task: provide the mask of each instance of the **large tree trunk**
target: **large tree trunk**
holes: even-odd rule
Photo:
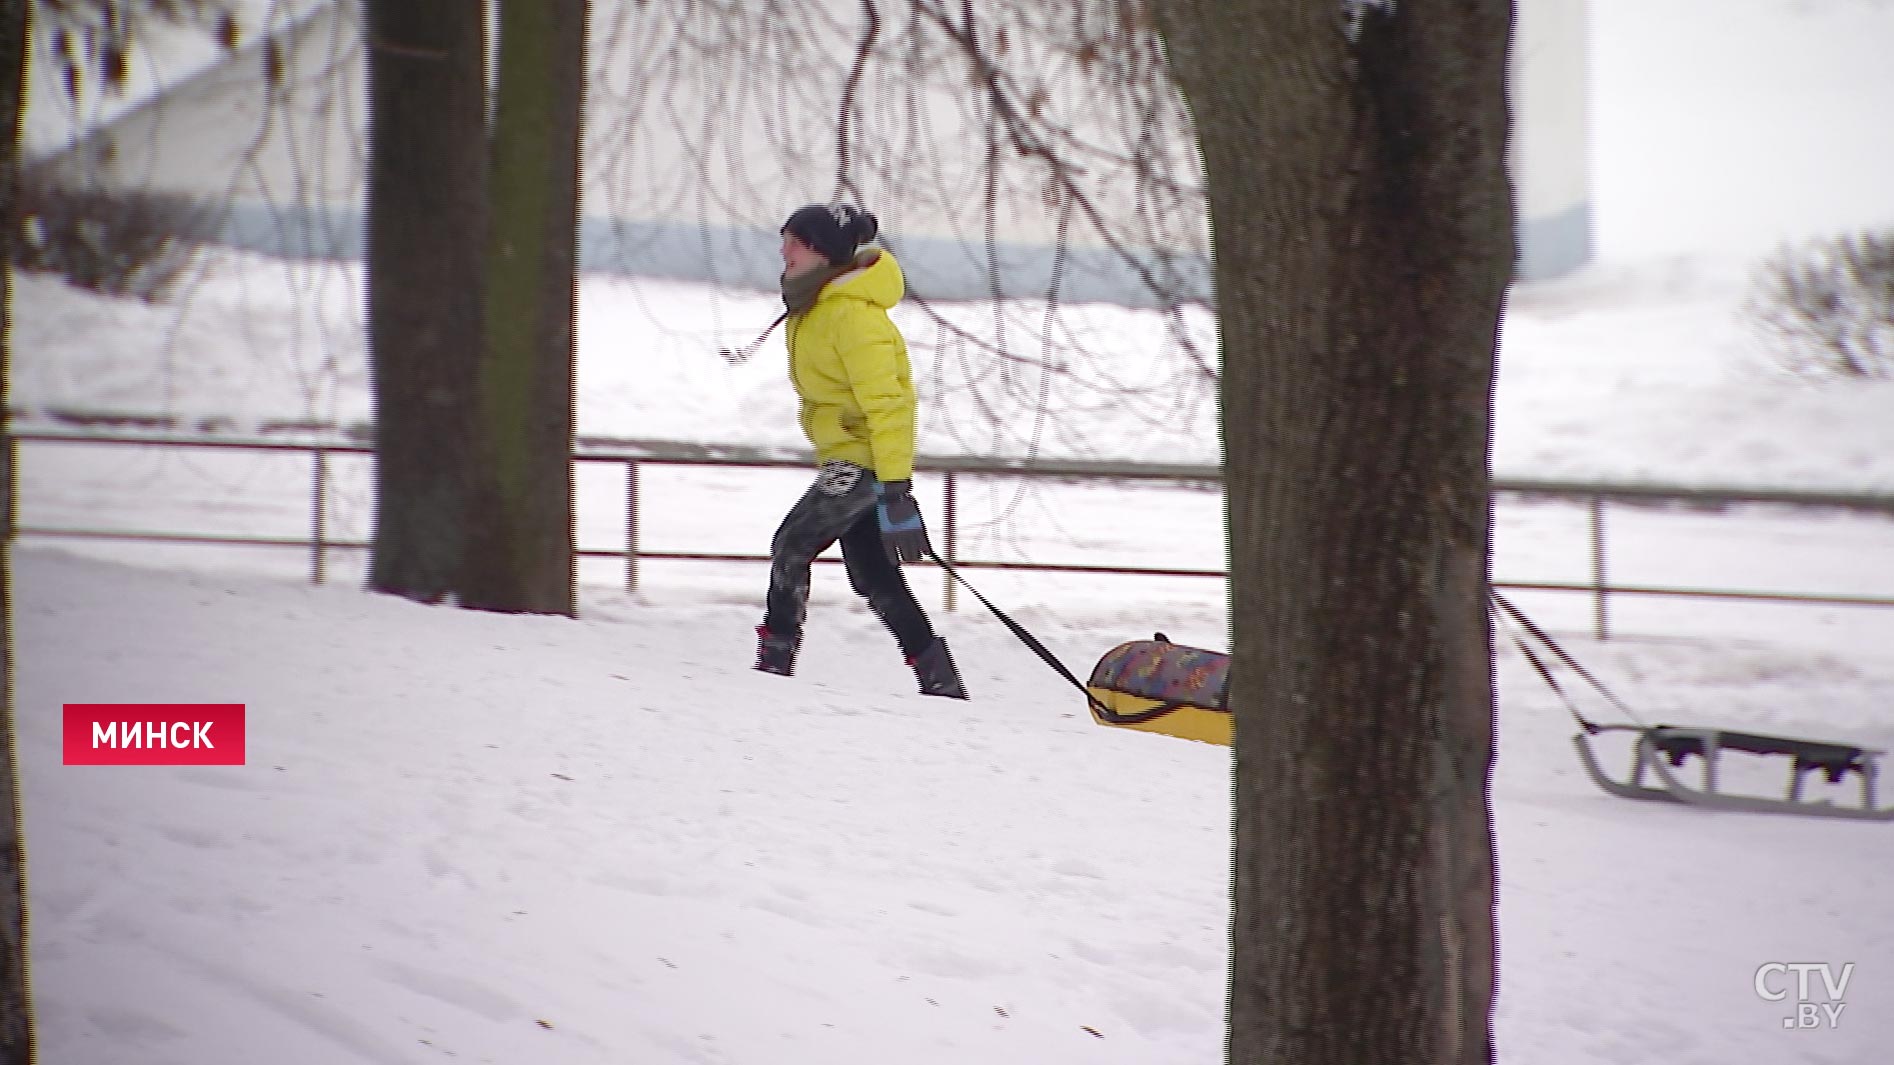
[[[1486,593],[1489,569],[1491,397],[1499,315],[1514,258],[1505,90],[1512,7],[1506,0],[1405,0],[1366,6],[1355,24],[1339,0],[1167,0],[1158,9],[1173,69],[1192,108],[1207,174],[1222,355],[1221,405],[1230,554],[1235,739],[1233,923],[1228,1052],[1230,1062],[1361,1065],[1491,1061],[1495,876],[1489,795],[1494,719]]]
[[[0,539],[0,744],[5,744],[0,763],[0,912],[0,1065],[29,1065],[35,1058],[30,990],[28,986],[25,851],[16,744],[12,558],[12,530],[10,519]],[[10,409],[12,259],[17,230],[16,216],[29,0],[0,0],[0,418]],[[7,462],[3,505],[11,512],[16,487],[11,480],[12,465]]]
[[[480,353],[487,169],[487,86],[485,5],[464,0],[371,0],[367,5],[369,32],[370,157],[368,179],[368,328],[375,413],[376,513],[369,584],[376,590],[434,603],[452,592],[461,556],[469,425],[475,363]]]
[[[485,609],[572,615],[574,611],[575,560],[572,471],[578,169],[587,4],[584,0],[542,0],[502,5],[499,48],[499,87],[492,162],[492,198],[486,297],[486,345],[479,365],[471,493],[463,574],[458,589],[462,605]]]

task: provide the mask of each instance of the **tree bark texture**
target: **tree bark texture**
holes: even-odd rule
[[[487,248],[485,344],[477,371],[474,464],[460,599],[469,608],[574,615],[575,555],[572,475],[579,152],[587,4],[584,0],[546,0],[533,3],[505,3],[501,8],[498,99],[492,151],[490,227]]]
[[[30,1065],[36,1057],[28,962],[28,922],[25,845],[17,758],[12,554],[13,470],[11,461],[5,463],[6,528],[0,539],[0,742],[4,743],[0,766],[0,792],[5,795],[0,807],[0,1065]],[[18,232],[17,213],[25,71],[30,0],[0,0],[0,305],[0,413],[10,409],[13,242]]]
[[[430,603],[452,593],[461,555],[474,373],[481,346],[483,264],[487,192],[487,82],[485,5],[464,0],[369,0],[368,332],[375,417],[376,511],[369,584],[374,589]]]
[[[1503,162],[1509,123],[1505,92],[1512,12],[1509,0],[1405,0],[1361,7],[1282,0],[1158,0],[1159,27],[1197,128],[1208,190],[1221,350],[1221,427],[1227,490],[1235,727],[1229,1061],[1242,1064],[1403,1065],[1492,1061],[1495,868],[1489,796],[1494,724],[1491,639],[1486,603],[1490,566],[1490,436],[1498,322],[1514,259],[1512,194]]]

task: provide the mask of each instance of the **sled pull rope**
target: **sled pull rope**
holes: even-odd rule
[[[1648,730],[1650,726],[1634,711],[1529,618],[1498,593],[1489,591],[1489,599],[1520,627],[1545,646],[1565,665],[1586,681],[1617,709],[1640,728]],[[1589,734],[1595,735],[1609,727],[1588,720],[1578,709],[1572,698],[1557,681],[1541,657],[1522,639],[1514,628],[1508,626],[1508,633],[1514,643],[1585,731]]]
[[[1585,718],[1576,705],[1534,649],[1522,639],[1516,625],[1503,625],[1505,619],[1499,619],[1514,645],[1534,668],[1541,678],[1564,704],[1570,714],[1587,734],[1597,735],[1604,727]],[[1492,611],[1497,618],[1497,611]]]
[[[720,356],[732,365],[736,365],[745,362],[756,353],[772,331],[788,317],[788,311],[780,315],[760,334],[752,341],[738,349],[720,348]]]
[[[977,589],[963,578],[954,567],[941,558],[930,547],[926,555],[954,580],[968,591],[1044,662],[1085,695],[1089,705],[1097,712],[1106,716],[1109,721],[1119,716],[1108,707],[1041,642],[1021,625],[993,604]]]

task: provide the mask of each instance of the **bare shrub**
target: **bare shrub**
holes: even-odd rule
[[[1894,231],[1828,238],[1779,251],[1759,268],[1745,312],[1778,364],[1798,374],[1851,378],[1894,378]]]
[[[85,85],[95,84],[112,93],[122,92],[129,78],[134,55],[157,26],[165,25],[193,29],[215,39],[226,52],[234,52],[242,37],[233,0],[34,0],[33,18],[42,24],[34,30],[51,44],[46,56],[58,70],[68,98],[77,102]]]
[[[14,265],[22,269],[59,274],[76,286],[110,295],[135,297],[149,302],[159,300],[190,267],[198,246],[193,239],[200,229],[201,212],[188,203],[171,198],[94,189],[75,189],[27,172],[21,176],[18,203],[18,229],[13,243]]]

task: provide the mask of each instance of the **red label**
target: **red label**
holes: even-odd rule
[[[64,704],[64,765],[241,765],[245,763],[245,704]]]

